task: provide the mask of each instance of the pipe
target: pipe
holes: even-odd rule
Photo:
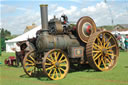
[[[48,32],[48,10],[47,9],[48,5],[46,4],[42,4],[41,6],[40,4],[41,17],[42,29],[42,30],[46,32],[47,30]]]

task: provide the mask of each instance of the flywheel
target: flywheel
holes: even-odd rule
[[[65,77],[69,70],[69,61],[66,54],[61,50],[57,49],[53,49],[49,51],[45,54],[43,61],[43,65],[42,63],[44,72],[50,79],[55,80],[63,79]]]
[[[85,16],[81,18],[80,18],[77,23],[77,32],[80,39],[85,43],[87,43],[90,35],[95,32],[96,32],[96,27],[95,23],[92,18],[88,17],[89,16]]]
[[[97,32],[92,34],[89,39],[86,47],[86,51],[87,59],[89,63],[90,66],[96,70],[102,71],[106,71],[112,69],[116,64],[119,53],[119,50],[117,42],[115,38],[110,32],[104,31],[102,32]]]

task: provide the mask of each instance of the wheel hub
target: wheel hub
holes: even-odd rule
[[[105,48],[102,49],[102,53],[104,56],[107,52],[107,49]]]
[[[54,65],[55,68],[58,68],[59,67],[59,63],[57,62],[53,62],[52,65]]]
[[[59,66],[59,63],[57,62],[56,61],[55,65],[58,69]]]

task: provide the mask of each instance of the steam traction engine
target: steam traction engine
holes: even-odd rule
[[[34,43],[31,43],[31,48],[32,46],[33,50],[26,54],[26,55],[23,61],[23,68],[27,75],[32,76],[36,76],[43,72],[51,79],[54,80],[62,79],[65,77],[69,70],[69,66],[76,64],[83,65],[88,64],[94,69],[100,71],[106,71],[112,69],[116,64],[119,53],[117,42],[115,38],[110,32],[104,31],[100,32],[96,32],[96,26],[94,22],[90,17],[86,16],[83,17],[78,20],[77,25],[75,30],[69,25],[56,18],[55,17],[48,22],[47,5],[40,5],[41,11],[41,15],[42,29],[38,34]]]

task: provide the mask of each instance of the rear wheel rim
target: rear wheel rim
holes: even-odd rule
[[[94,69],[102,71],[106,71],[112,69],[116,64],[119,53],[118,46],[117,42],[114,36],[110,33],[106,31],[102,32],[99,32],[92,35],[89,40],[90,40],[87,45],[87,51],[86,49],[87,56],[87,60],[88,58],[89,63]]]

